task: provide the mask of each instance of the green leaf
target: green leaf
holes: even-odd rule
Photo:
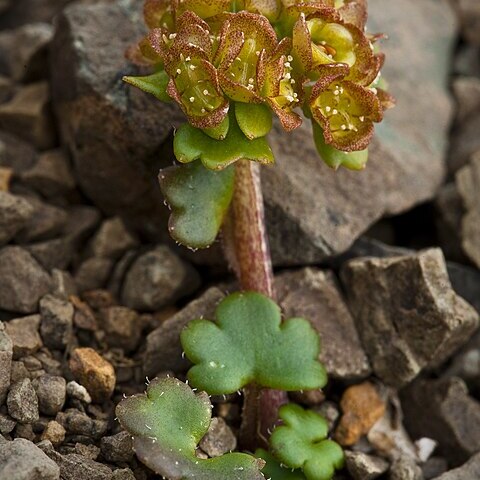
[[[169,102],[172,100],[166,91],[169,80],[168,74],[163,69],[151,75],[140,77],[124,76],[122,80],[142,90],[155,96],[159,100],[165,102]]]
[[[235,392],[249,383],[255,383],[264,387],[290,391],[321,388],[327,383],[325,370],[318,360],[320,345],[318,335],[307,320],[298,318],[291,319],[281,323],[281,310],[272,300],[258,293],[248,292],[232,294],[222,301],[217,308],[216,313],[217,322],[198,320],[192,321],[181,334],[181,341],[187,357],[195,364],[188,372],[188,378],[193,385],[212,394],[226,394]]]
[[[362,151],[346,152],[338,150],[325,143],[322,128],[314,121],[312,121],[314,139],[317,150],[324,162],[330,167],[336,170],[340,167],[344,167],[351,170],[363,170],[365,167],[368,160],[368,149]]]
[[[211,404],[208,396],[203,392],[197,395],[185,384],[173,378],[164,378],[152,380],[145,394],[135,395],[124,400],[116,407],[116,414],[121,424],[134,438],[134,450],[141,461],[158,474],[172,480],[223,480],[227,479],[238,480],[265,480],[260,471],[264,462],[247,454],[233,453],[206,460],[198,458],[195,453],[198,443],[208,430],[211,419]]]
[[[266,164],[274,163],[273,154],[265,138],[260,138],[252,140],[247,139],[238,126],[232,113],[230,113],[230,127],[227,135],[224,140],[215,140],[196,128],[187,123],[182,125],[178,130],[174,138],[174,153],[178,161],[182,163],[189,163],[194,161],[200,159],[206,168],[213,170],[220,170],[225,168],[240,159],[246,159]]]
[[[206,169],[199,160],[190,164],[170,167],[160,171],[159,178],[161,189],[172,211],[169,223],[169,230],[172,237],[178,242],[194,249],[208,247],[214,242],[220,229],[232,199],[234,188],[234,180],[235,170],[233,166],[220,171],[214,171]]]
[[[224,140],[228,133],[230,124],[229,120],[229,116],[227,115],[223,121],[216,127],[209,128],[203,129],[203,132],[209,136],[210,137],[216,140]]]
[[[254,104],[240,103],[241,102],[235,104],[235,113],[236,119],[240,128],[246,137],[251,140],[257,138],[265,137],[270,131],[272,127],[272,112],[266,105],[260,104]]]
[[[272,455],[268,452],[262,449],[257,449],[255,456],[264,460],[266,464],[262,471],[266,478],[273,480],[306,480],[306,478],[300,470],[293,470],[284,466]]]
[[[301,468],[308,480],[330,480],[333,476],[336,469],[342,469],[344,462],[344,455],[340,445],[330,440],[326,440],[328,433],[328,425],[325,419],[313,411],[308,411],[295,404],[290,404],[280,407],[279,415],[284,424],[275,428],[270,439],[270,444],[272,452],[282,463],[291,468],[296,469]]]

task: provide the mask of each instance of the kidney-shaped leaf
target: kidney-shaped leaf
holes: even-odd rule
[[[174,153],[178,161],[182,163],[189,163],[194,161],[200,159],[206,168],[213,170],[221,170],[241,159],[246,159],[265,164],[269,164],[274,162],[273,154],[265,137],[249,140],[240,129],[236,121],[233,113],[231,112],[228,132],[223,140],[215,140],[201,130],[194,127],[187,123],[182,125],[178,130],[174,138]]]
[[[134,449],[139,459],[158,474],[172,480],[223,480],[227,479],[238,480],[265,480],[260,471],[265,462],[249,455],[240,453],[232,453],[211,459],[200,459],[195,454],[198,443],[208,430],[211,418],[211,405],[208,395],[204,393],[196,394],[185,384],[173,378],[164,378],[151,381],[145,394],[135,395],[124,400],[117,406],[116,413],[121,425],[134,437]]]
[[[235,171],[233,166],[220,171],[213,171],[205,168],[199,160],[186,165],[169,167],[160,171],[159,178],[161,188],[167,203],[172,211],[169,223],[169,230],[172,237],[178,242],[191,248],[205,248],[211,245],[215,240],[231,202],[234,188],[234,177]]]
[[[296,469],[302,468],[307,480],[329,480],[333,477],[335,470],[343,467],[344,459],[343,451],[337,443],[326,439],[328,434],[328,425],[325,419],[313,411],[308,411],[295,404],[287,404],[280,408],[279,415],[284,424],[275,428],[270,438],[270,444],[272,452],[282,463],[291,468]]]
[[[204,320],[193,320],[181,334],[182,345],[188,358],[195,364],[188,372],[188,378],[193,385],[212,394],[224,394],[233,393],[251,382],[264,387],[290,391],[322,388],[326,383],[326,371],[318,360],[320,345],[318,335],[307,320],[299,318],[290,319],[282,323],[280,309],[272,300],[258,293],[248,292],[229,295],[218,306],[216,312],[216,322]]]
[[[295,470],[287,467],[281,464],[273,455],[266,451],[262,449],[257,449],[255,456],[264,460],[266,464],[262,470],[262,471],[266,478],[273,480],[307,480],[303,473],[299,470]]]

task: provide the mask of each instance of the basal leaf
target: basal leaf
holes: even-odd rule
[[[234,178],[235,170],[233,166],[220,171],[213,171],[205,168],[199,160],[186,165],[176,166],[161,170],[159,177],[161,188],[166,200],[172,211],[169,223],[169,230],[172,237],[178,242],[191,248],[205,248],[211,245],[215,240],[222,224],[226,213],[231,202],[234,188]]]
[[[210,137],[216,140],[224,140],[228,133],[230,124],[228,114],[219,126],[210,128],[203,129],[203,132],[209,136]]]
[[[252,140],[248,140],[242,132],[234,118],[234,114],[230,111],[230,126],[227,134],[224,140],[216,140],[207,135],[203,132],[187,123],[182,125],[176,133],[174,140],[174,152],[178,161],[182,163],[189,163],[194,161],[200,159],[206,168],[213,170],[221,170],[225,168],[240,159],[246,159],[259,162],[260,163],[269,164],[274,162],[273,154],[265,138],[260,138]]]
[[[124,81],[142,90],[155,96],[159,100],[165,102],[169,102],[173,99],[168,95],[166,91],[169,80],[167,73],[163,70],[160,71],[148,76],[138,77],[127,76],[123,77]]]
[[[198,443],[208,430],[211,418],[211,404],[208,396],[204,393],[196,394],[185,384],[173,378],[164,378],[152,380],[145,394],[135,395],[124,400],[116,407],[116,413],[121,425],[134,437],[134,449],[139,459],[158,474],[172,480],[223,480],[227,479],[238,480],[265,480],[260,471],[264,462],[249,455],[240,453],[232,453],[208,460],[198,458],[195,453]]]
[[[188,378],[193,385],[212,394],[222,394],[233,393],[251,382],[264,387],[290,391],[320,388],[326,384],[326,375],[325,370],[318,360],[320,345],[318,335],[307,320],[298,318],[289,319],[281,324],[281,310],[272,300],[258,293],[249,292],[231,294],[217,306],[216,315],[217,321],[193,320],[181,334],[182,345],[188,358],[195,364],[188,373]]]
[[[235,108],[235,113],[236,119],[240,128],[246,137],[251,140],[257,138],[265,137],[270,131],[272,127],[272,114],[270,108],[263,104],[258,104],[236,103]]]
[[[267,479],[276,480],[306,480],[306,478],[300,470],[293,470],[290,468],[284,466],[272,455],[268,452],[262,449],[257,449],[255,456],[264,460],[266,464],[262,471]]]
[[[317,150],[324,162],[330,167],[336,170],[340,167],[344,167],[351,170],[363,170],[365,167],[368,160],[368,149],[362,151],[346,152],[338,150],[327,144],[325,142],[322,129],[315,121],[312,121],[314,139]]]
[[[343,451],[337,443],[326,439],[328,434],[328,425],[325,419],[313,411],[308,411],[295,404],[289,404],[281,407],[279,413],[280,417],[284,424],[275,428],[270,439],[271,450],[275,457],[288,467],[295,469],[302,469],[307,480],[329,480],[333,477],[335,470],[343,467],[344,459]]]

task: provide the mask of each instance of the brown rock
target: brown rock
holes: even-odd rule
[[[48,423],[41,436],[41,440],[47,440],[51,442],[55,446],[62,444],[65,439],[66,430],[63,426],[54,420],[48,422]]]
[[[41,320],[39,315],[32,315],[26,317],[14,319],[10,321],[5,325],[5,329],[13,344],[13,358],[17,359],[36,352],[42,347],[43,343],[39,333],[40,321]]]
[[[27,223],[34,213],[34,209],[30,203],[22,197],[14,195],[4,191],[0,187],[0,245],[8,243]]]
[[[48,348],[63,350],[72,341],[74,307],[70,302],[52,295],[47,295],[40,300],[41,325],[40,330],[44,343]]]
[[[475,0],[457,0],[461,16],[464,36],[466,37],[467,41],[477,46],[480,46],[480,4]]]
[[[75,245],[71,242],[69,238],[63,237],[41,241],[26,245],[24,247],[39,263],[45,270],[49,271],[53,269],[66,269],[70,264],[75,253]]]
[[[142,325],[139,315],[134,311],[125,307],[113,307],[102,310],[101,315],[102,322],[100,326],[105,332],[105,342],[112,347],[122,348],[126,352],[130,352],[136,349],[140,340],[142,332]]]
[[[130,433],[123,431],[115,435],[102,438],[101,443],[101,452],[103,456],[108,462],[121,463],[130,462],[134,456],[133,445],[133,441]]]
[[[343,446],[350,446],[356,443],[363,435],[367,434],[376,422],[384,415],[386,408],[385,402],[380,396],[375,386],[368,382],[350,387],[343,394],[340,404],[343,414],[339,424],[335,432],[335,439]]]
[[[0,322],[0,406],[2,405],[6,398],[8,390],[10,386],[13,351],[13,343],[6,330],[4,323]]]
[[[456,377],[434,381],[428,380],[418,380],[401,392],[401,399],[405,415],[404,422],[409,432],[414,438],[427,437],[432,438],[439,443],[438,453],[445,457],[452,465],[460,465],[474,454],[480,451],[480,403],[468,395],[468,391],[464,382]]]
[[[11,168],[5,167],[0,167],[0,192],[8,192],[10,187],[10,183],[13,175],[13,171]]]
[[[374,480],[383,474],[388,470],[389,466],[388,462],[381,458],[373,456],[360,452],[345,451],[346,461],[346,467],[348,471],[352,476],[354,480]]]
[[[236,449],[237,439],[230,428],[222,418],[214,417],[211,421],[209,429],[205,435],[201,440],[199,444],[200,448],[212,458],[221,456]]]
[[[69,409],[64,412],[59,412],[56,417],[56,421],[60,423],[66,430],[69,435],[79,435],[95,439],[99,439],[105,435],[109,424],[105,420],[92,419],[87,414],[75,409]]]
[[[82,385],[86,387],[93,400],[99,403],[109,398],[112,394],[115,387],[116,378],[113,366],[91,348],[77,348],[72,352],[69,363],[69,366],[75,379]]]
[[[81,292],[103,288],[107,282],[114,264],[113,260],[108,258],[96,257],[91,257],[84,261],[76,270],[74,278],[79,292]]]
[[[350,308],[354,316],[363,345],[369,355],[374,372],[386,383],[399,387],[411,381],[423,368],[437,366],[444,361],[469,338],[478,326],[478,314],[470,305],[456,294],[451,286],[442,252],[438,249],[431,249],[412,255],[389,258],[367,258],[352,260],[342,269],[342,277],[347,291]]]
[[[52,148],[55,143],[55,134],[53,126],[53,121],[49,104],[49,87],[47,82],[39,82],[21,87],[9,102],[0,105],[0,127],[5,130],[14,134],[34,144],[37,148],[42,149]]]
[[[295,317],[301,317],[309,320],[320,335],[322,348],[320,359],[325,366],[330,377],[346,380],[364,379],[370,374],[370,365],[363,349],[352,317],[340,293],[334,276],[332,272],[309,268],[297,271],[285,273],[276,277],[276,289],[278,301],[282,308],[286,318]]]
[[[458,77],[454,79],[452,86],[456,101],[457,101],[457,115],[456,122],[461,124],[480,109],[480,79],[475,77]]]
[[[73,305],[75,310],[73,320],[76,327],[79,328],[92,331],[95,331],[98,327],[96,318],[92,310],[89,305],[78,298],[78,297],[74,295],[70,297],[70,301]]]
[[[2,131],[0,134],[0,166],[12,169],[15,175],[20,174],[27,169],[31,167],[35,163],[37,155],[36,151],[34,147],[17,136]]]

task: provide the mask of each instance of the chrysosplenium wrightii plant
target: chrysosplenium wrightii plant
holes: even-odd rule
[[[323,366],[318,362],[319,338],[308,322],[297,318],[282,322],[279,308],[273,301],[272,273],[265,233],[257,165],[275,162],[266,138],[275,115],[286,133],[297,129],[305,119],[311,120],[316,148],[329,167],[365,168],[375,123],[382,121],[385,110],[394,104],[392,97],[381,88],[380,71],[385,58],[374,45],[381,36],[366,34],[366,0],[146,0],[144,11],[149,32],[127,55],[136,64],[152,68],[149,76],[125,77],[126,81],[156,96],[161,101],[175,100],[188,118],[174,136],[174,153],[179,165],[160,171],[160,185],[172,213],[168,227],[175,241],[194,249],[210,247],[223,227],[227,256],[239,277],[241,289],[258,291],[232,294],[218,306],[216,321],[196,320],[187,327],[181,338],[186,355],[194,365],[187,374],[192,385],[211,394],[229,394],[246,387],[244,418],[252,415],[251,397],[260,404],[286,403],[285,391],[323,388],[327,380]],[[254,426],[271,451],[259,450],[256,458],[238,453],[207,460],[196,458],[197,444],[208,428],[212,409],[207,395],[194,393],[187,385],[173,379],[152,382],[146,394],[125,400],[117,407],[119,420],[134,436],[137,455],[157,472],[171,479],[262,479],[261,468],[275,480],[286,478],[328,480],[343,463],[343,454],[339,446],[327,439],[327,423],[319,416],[290,403],[274,410],[283,424],[276,428],[268,441],[263,428]]]

